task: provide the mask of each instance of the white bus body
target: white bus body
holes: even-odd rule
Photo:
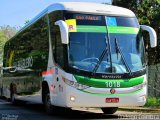
[[[127,9],[110,5],[93,3],[68,2],[64,3],[59,3],[51,5],[31,21],[14,37],[6,43],[4,50],[3,75],[2,84],[2,91],[3,95],[11,99],[14,103],[16,99],[34,102],[44,103],[47,111],[51,110],[51,105],[71,108],[74,107],[90,107],[101,108],[106,113],[114,113],[117,109],[117,107],[128,106],[142,106],[145,104],[147,96],[147,82],[146,65],[144,47],[141,31],[145,30],[149,31],[152,47],[156,47],[156,36],[155,32],[152,28],[145,26],[140,26],[134,13]]]

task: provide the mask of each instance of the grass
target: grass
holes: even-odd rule
[[[150,97],[147,99],[147,101],[145,105],[147,107],[160,107],[160,98]]]

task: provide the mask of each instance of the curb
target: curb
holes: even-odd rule
[[[137,112],[150,113],[160,113],[160,109],[150,108],[129,108],[125,107],[121,107],[117,109],[121,111],[126,111]]]

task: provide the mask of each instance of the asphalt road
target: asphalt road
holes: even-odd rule
[[[118,111],[113,115],[104,115],[101,110],[97,109],[90,109],[88,110],[83,108],[70,111],[66,113],[65,111],[60,112],[55,114],[49,115],[46,114],[41,104],[36,104],[30,103],[18,105],[13,105],[5,100],[1,99],[0,100],[0,120],[56,120],[77,119],[81,120],[92,119],[100,119],[98,120],[104,119],[102,120],[109,119],[127,119],[130,117],[133,119],[140,118],[138,119],[143,119],[138,116],[145,117],[141,115],[152,115],[152,117],[148,116],[152,119],[159,116],[159,120],[160,119],[160,115],[157,114],[156,113],[154,117],[153,114],[146,113],[142,114],[143,113],[130,112],[126,112]],[[80,110],[82,111],[79,111]]]

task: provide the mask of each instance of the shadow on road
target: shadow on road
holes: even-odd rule
[[[66,109],[62,108],[64,109],[59,109],[58,112],[56,110],[56,114],[53,110],[53,114],[49,115],[47,115],[47,114],[44,110],[44,108],[42,104],[26,103],[24,105],[24,102],[19,102],[19,104],[13,105],[9,103],[4,105],[8,108],[15,109],[19,110],[22,114],[27,116],[28,115],[32,116],[32,112],[33,114],[33,116],[39,114],[44,117],[46,116],[47,117],[55,119],[55,118],[58,119],[81,119],[79,120],[86,119],[117,119],[118,117],[118,115],[106,115],[102,113],[96,113],[88,111],[85,111],[71,110]],[[2,102],[1,99],[0,102]]]
[[[53,109],[53,114],[49,116],[54,116],[54,117],[56,116],[57,118],[68,119],[82,119],[80,120],[85,119],[105,119],[118,118],[118,116],[116,115],[106,115],[102,113],[97,113],[86,111],[72,110],[70,110],[63,108],[62,108],[57,111],[55,113]],[[29,103],[22,105],[18,105],[19,107],[23,107],[23,109],[28,109],[30,111],[41,113],[46,115],[47,114],[44,110],[44,108],[42,104],[36,104]]]

